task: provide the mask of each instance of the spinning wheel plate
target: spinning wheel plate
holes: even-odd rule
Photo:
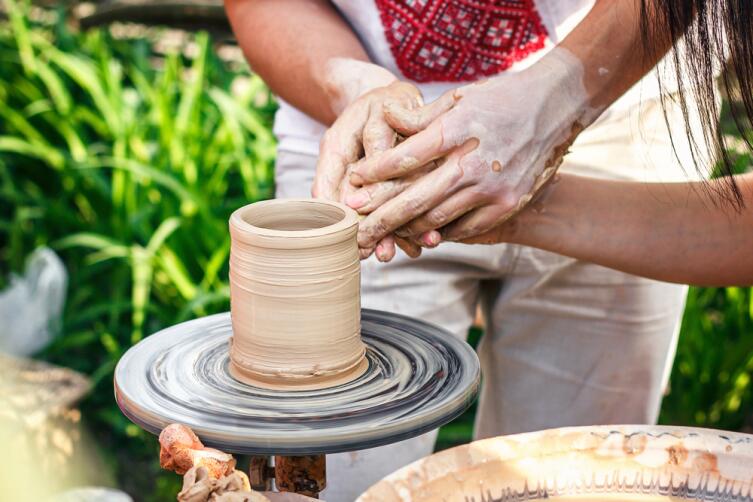
[[[115,395],[122,412],[136,424],[155,434],[168,424],[178,422],[191,427],[206,445],[234,453],[292,455],[330,453],[369,448],[413,437],[438,427],[461,414],[472,402],[478,391],[480,375],[479,362],[471,347],[440,328],[400,315],[364,309],[362,313],[362,337],[367,349],[368,368],[364,374],[349,383],[316,390],[271,390],[247,385],[234,379],[229,372],[229,340],[232,330],[229,312],[182,323],[151,335],[130,349],[120,360],[115,371]]]

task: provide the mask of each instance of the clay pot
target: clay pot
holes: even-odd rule
[[[365,348],[360,337],[360,264],[356,239],[358,218],[353,210],[341,204],[315,199],[276,199],[244,206],[232,214],[229,222],[231,237],[230,269],[231,311],[233,334],[231,342],[231,373],[243,382],[262,387],[297,389],[327,387],[354,378],[365,370]]]
[[[373,486],[359,498],[358,502],[508,501],[539,500],[628,502],[684,500],[751,501],[751,481],[753,477],[753,436],[729,432],[677,427],[643,426],[602,426],[560,429],[488,439],[436,453],[399,470]]]

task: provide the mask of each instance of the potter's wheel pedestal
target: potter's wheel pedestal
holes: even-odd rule
[[[258,487],[266,486],[273,472],[279,489],[313,495],[325,487],[324,454],[366,449],[407,439],[432,430],[457,417],[470,405],[478,392],[481,370],[476,355],[467,344],[441,329],[426,323],[400,315],[364,309],[361,316],[361,335],[366,347],[367,371],[352,381],[328,388],[305,390],[274,390],[251,386],[238,381],[230,374],[228,344],[232,331],[229,312],[185,322],[155,333],[130,349],[120,360],[115,372],[115,395],[121,411],[137,425],[155,434],[171,423],[181,423],[191,428],[205,445],[231,453],[252,455],[250,479]],[[273,471],[265,460],[270,456],[277,457]]]

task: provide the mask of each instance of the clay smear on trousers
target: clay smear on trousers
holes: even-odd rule
[[[292,390],[327,387],[348,381],[362,374],[366,369],[365,348],[360,336],[360,264],[356,239],[358,220],[356,212],[340,203],[312,199],[276,199],[253,204],[240,208],[231,215],[230,291],[233,334],[230,351],[231,373],[241,381],[257,386]]]

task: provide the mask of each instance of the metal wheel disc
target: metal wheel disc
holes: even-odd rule
[[[413,437],[438,427],[461,414],[472,402],[479,390],[480,364],[472,348],[440,328],[400,315],[364,309],[362,313],[362,338],[367,347],[368,368],[364,374],[348,383],[316,390],[281,391],[248,386],[230,375],[228,344],[232,331],[229,312],[182,323],[153,334],[130,349],[120,360],[115,371],[115,395],[122,412],[136,424],[155,434],[168,424],[178,422],[191,427],[206,445],[233,453],[290,455],[340,452],[369,448]]]

